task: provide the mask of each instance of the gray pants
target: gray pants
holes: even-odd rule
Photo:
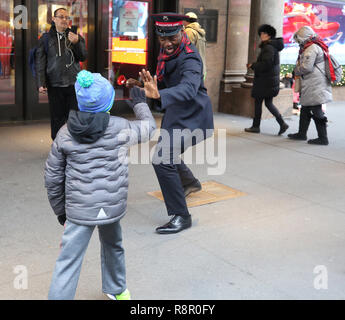
[[[90,239],[94,230],[95,226],[88,226],[78,225],[71,222],[67,221],[65,226],[65,230],[63,235],[61,252],[57,260],[51,283],[48,299],[53,300],[70,300],[74,299],[81,269],[82,261]],[[125,263],[124,250],[122,246],[122,236],[120,222],[98,226],[99,232],[99,237],[101,245],[101,260],[102,282],[102,289],[104,293],[113,294],[119,294],[126,290],[126,284]]]

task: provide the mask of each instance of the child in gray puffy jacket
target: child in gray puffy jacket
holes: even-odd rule
[[[131,121],[118,117],[110,116],[109,112],[113,105],[115,96],[115,92],[109,81],[98,74],[93,74],[84,70],[79,73],[75,87],[78,103],[79,111],[71,111],[67,124],[61,128],[54,141],[46,163],[45,172],[45,183],[50,203],[60,223],[65,226],[60,254],[57,260],[48,297],[50,299],[73,299],[75,295],[83,258],[95,226],[98,226],[101,245],[102,287],[103,291],[111,300],[130,299],[126,284],[124,250],[122,244],[122,238],[120,220],[125,214],[127,205],[128,177],[128,169],[127,154],[130,146],[139,143],[148,141],[152,136],[156,126],[155,121],[145,101],[145,95],[137,86],[130,90],[137,121]]]

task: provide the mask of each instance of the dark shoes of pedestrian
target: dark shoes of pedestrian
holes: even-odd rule
[[[300,140],[304,141],[307,140],[307,136],[299,133],[294,133],[296,134],[288,134],[288,138],[292,139],[293,140]]]
[[[187,216],[178,215],[174,215],[172,219],[166,224],[160,227],[156,228],[156,232],[160,234],[170,234],[177,233],[192,226],[192,220],[191,215]]]
[[[201,182],[200,184],[199,180],[196,180],[196,181],[188,185],[184,186],[184,192],[186,198],[189,194],[201,191],[202,189]]]
[[[308,140],[308,144],[319,145],[328,145],[329,143],[328,138],[316,138],[318,139],[314,139]]]
[[[253,126],[249,128],[245,128],[244,132],[245,130],[245,132],[254,133],[260,133],[260,128],[258,127],[253,127]]]
[[[289,127],[285,122],[280,126],[280,130],[278,134],[279,135],[281,135],[286,132]]]

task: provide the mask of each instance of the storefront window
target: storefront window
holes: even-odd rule
[[[331,54],[333,54],[340,64],[345,65],[345,2],[327,1],[311,1],[285,0],[283,35],[285,46],[281,56],[281,62],[284,64],[295,64],[298,54],[299,48],[297,44],[293,42],[293,36],[302,26],[310,26],[326,43],[329,47]]]
[[[148,25],[149,4],[148,2],[113,0],[109,11],[110,13],[109,47],[112,50],[109,50],[109,79],[114,85],[116,93],[116,99],[119,100],[128,98],[128,91],[124,86],[124,81],[120,80],[131,78],[137,79],[139,71],[143,68],[147,68],[148,48]]]
[[[1,2],[0,9],[0,105],[9,104],[15,104],[15,62],[14,39],[13,10],[14,5],[13,0]]]
[[[69,22],[70,27],[75,26],[78,32],[85,40],[87,47],[88,35],[88,28],[87,24],[88,12],[88,0],[38,0],[38,37],[41,37],[43,33],[50,31],[54,11],[59,8],[65,8],[68,10],[70,18],[71,18]],[[48,101],[47,95],[41,94],[39,98],[39,103],[47,103]],[[80,64],[83,69],[87,68],[86,61]]]

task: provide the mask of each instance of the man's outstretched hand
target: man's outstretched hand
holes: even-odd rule
[[[144,83],[144,86],[145,94],[147,98],[158,99],[160,98],[160,96],[157,84],[157,76],[152,77],[149,71],[146,71],[144,68],[139,74],[141,78]]]

